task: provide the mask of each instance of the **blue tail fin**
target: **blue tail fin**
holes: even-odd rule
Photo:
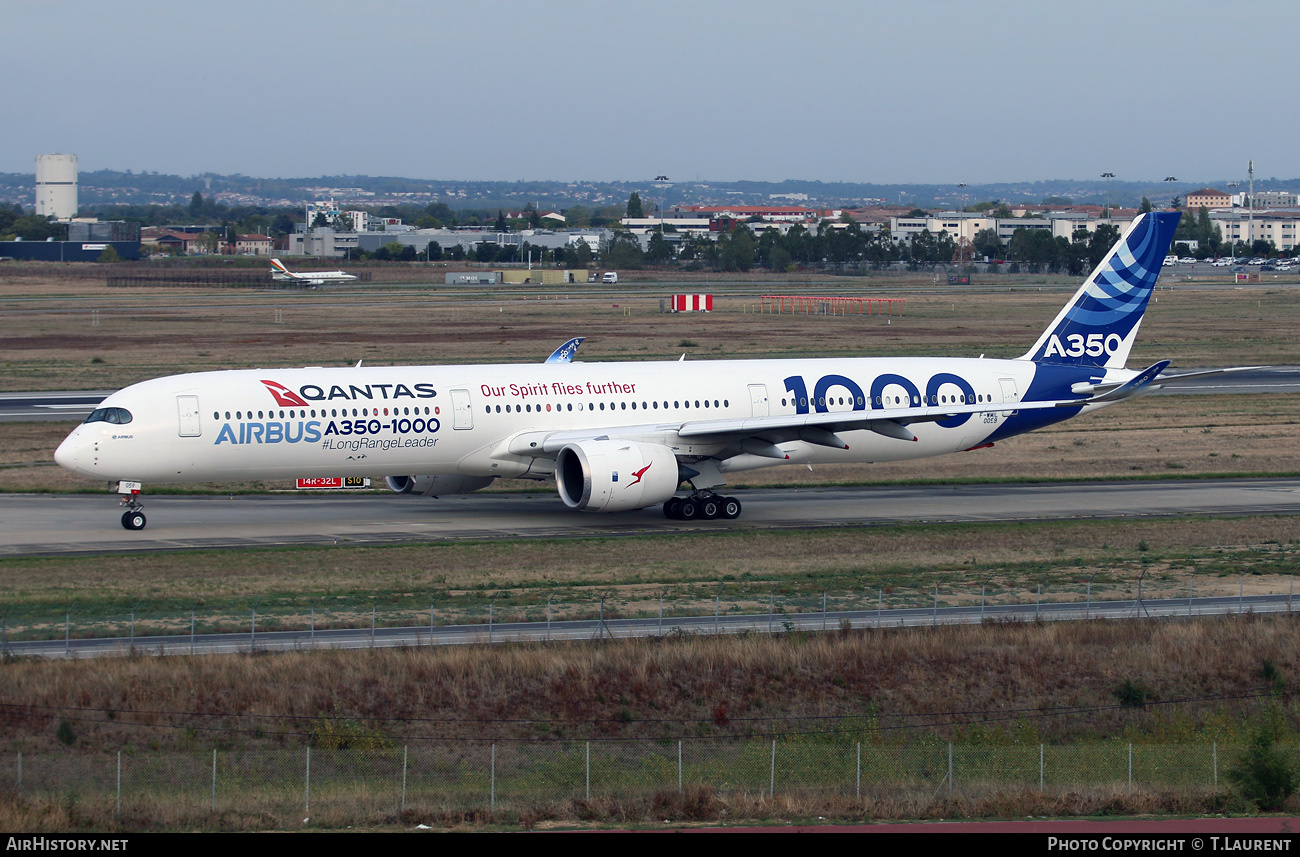
[[[1177,211],[1140,214],[1022,360],[1122,369],[1126,362],[1149,299],[1169,249],[1180,215]]]

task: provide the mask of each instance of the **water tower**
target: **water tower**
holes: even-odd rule
[[[52,216],[59,220],[67,220],[75,216],[78,206],[77,171],[77,155],[46,154],[36,156],[35,182],[36,186],[36,215],[41,216]]]

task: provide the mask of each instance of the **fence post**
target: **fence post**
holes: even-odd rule
[[[683,793],[683,776],[682,753],[682,740],[679,738],[677,749],[678,788],[679,795]]]
[[[490,749],[490,811],[495,812],[495,743],[492,743]]]
[[[310,744],[306,749],[305,785],[305,809],[309,816],[310,808]]]
[[[1218,777],[1217,772],[1218,767],[1217,764],[1217,738],[1212,744],[1213,774],[1213,786],[1216,793],[1217,793],[1217,781]]]
[[[21,751],[18,751],[17,758],[17,790],[21,792],[22,786],[22,756]]]
[[[1040,742],[1040,794],[1044,793],[1045,769],[1044,744]]]
[[[374,649],[375,641],[376,611],[376,606],[372,602],[372,623],[370,639],[370,648]]]
[[[121,810],[121,752],[120,749],[117,753],[116,788],[116,815],[120,820]]]
[[[1132,742],[1129,742],[1128,747],[1128,794],[1131,795],[1133,783],[1133,747]]]
[[[773,737],[771,747],[770,785],[770,797],[774,799],[775,763],[776,747],[776,739]]]
[[[216,785],[217,767],[217,750],[213,749],[212,766],[211,793],[211,811],[215,812]]]
[[[590,741],[586,741],[585,746],[585,799],[590,802]]]
[[[403,750],[402,784],[401,795],[401,803],[400,808],[403,813],[405,809],[405,803],[407,784],[408,756],[409,745],[404,745]]]
[[[954,770],[953,759],[953,745],[950,740],[948,743],[948,798],[951,799],[952,794]]]
[[[859,741],[856,745],[856,787],[855,789],[856,797],[861,798],[861,742]]]

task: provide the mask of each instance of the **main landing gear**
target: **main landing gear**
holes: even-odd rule
[[[741,514],[742,506],[739,500],[731,497],[722,497],[710,491],[698,491],[685,498],[672,497],[663,505],[664,517],[677,520],[714,519],[720,518],[735,519]]]

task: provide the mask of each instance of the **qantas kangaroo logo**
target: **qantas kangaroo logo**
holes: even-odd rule
[[[649,470],[653,463],[653,462],[638,470],[633,472],[633,474],[636,478],[633,482],[628,483],[627,487],[631,487],[641,482],[643,475]]]
[[[276,382],[265,380],[261,381],[276,400],[277,404],[283,407],[307,407],[308,403],[297,394],[288,388]]]

